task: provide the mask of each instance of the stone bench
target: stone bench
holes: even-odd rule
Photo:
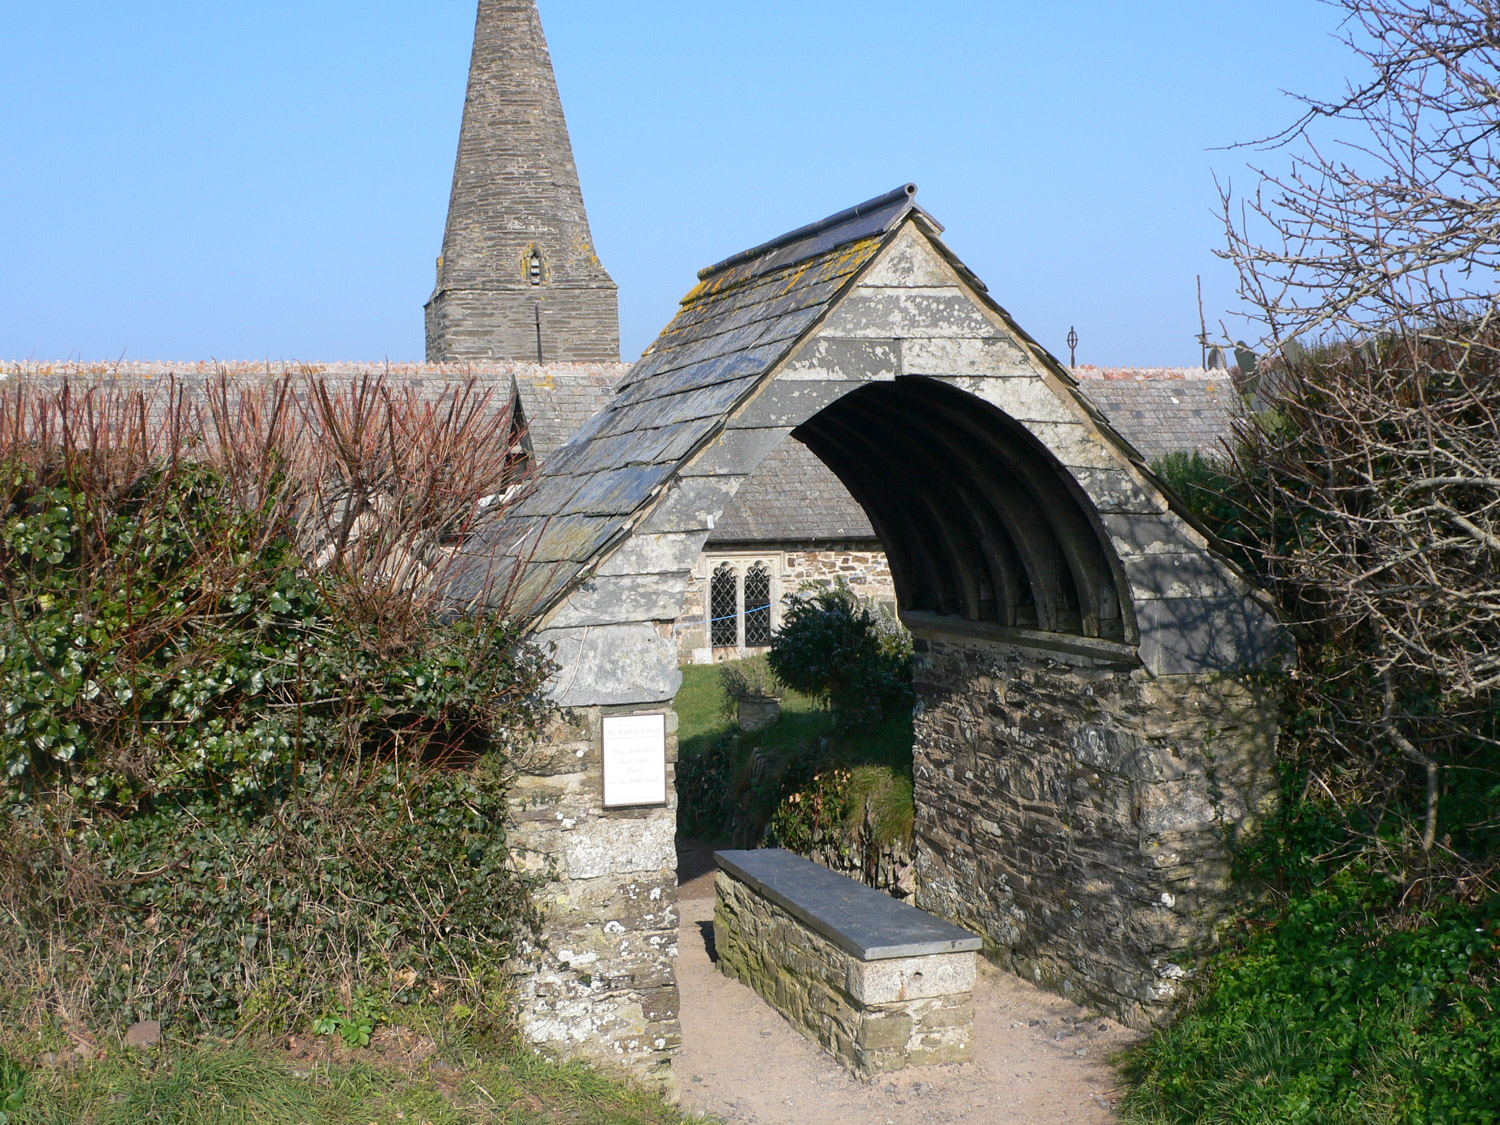
[[[787,1020],[862,1078],[911,1066],[967,1061],[972,1057],[973,991],[980,937],[784,850],[718,851],[714,935],[720,970],[756,990]]]

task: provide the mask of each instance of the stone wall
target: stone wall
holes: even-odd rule
[[[915,761],[919,884],[917,905],[982,934],[989,958],[1051,989],[1140,1027],[1169,1011],[1230,906],[1230,847],[1237,838],[1256,829],[1275,802],[1273,759],[1277,730],[1272,702],[1247,683],[1219,675],[1152,676],[1122,661],[918,632],[915,682],[919,700]]]
[[[786,589],[794,591],[802,582],[809,581],[830,584],[842,577],[860,596],[895,603],[895,590],[887,558],[883,551],[869,548],[832,546],[813,549],[789,549],[785,552],[783,570]]]
[[[804,924],[722,869],[716,876],[715,945],[722,971],[757,991],[795,1027],[863,1078],[911,1066],[960,1062],[972,1059],[973,993],[976,957],[971,951],[863,962]]]
[[[550,877],[539,897],[545,920],[544,939],[517,964],[516,979],[522,1029],[530,1043],[561,1057],[585,1059],[653,1081],[670,1081],[670,1060],[681,1042],[675,964],[678,936],[675,837],[675,794],[669,778],[670,807],[619,811],[602,808],[602,718],[607,714],[640,712],[640,707],[590,708],[559,712],[538,746],[523,756],[513,788],[512,851],[527,870]],[[667,732],[669,771],[676,758],[676,716],[668,709]]]

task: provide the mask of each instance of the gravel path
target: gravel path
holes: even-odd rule
[[[703,871],[703,855],[684,855],[680,905],[682,922],[678,966],[684,1044],[675,1066],[684,1106],[738,1123],[761,1125],[915,1125],[967,1122],[988,1125],[1111,1125],[1118,1081],[1106,1058],[1137,1038],[1113,1021],[1085,1017],[1085,1010],[982,962],[976,994],[975,1060],[966,1064],[910,1069],[863,1085],[785,1021],[753,991],[719,973],[710,958],[713,906],[712,871]]]

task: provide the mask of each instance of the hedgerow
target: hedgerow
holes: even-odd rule
[[[1343,454],[1318,457],[1294,409],[1262,421],[1259,439],[1231,463],[1181,455],[1157,466],[1203,520],[1278,597],[1284,615],[1301,633],[1296,665],[1278,676],[1284,700],[1280,749],[1282,805],[1261,836],[1238,855],[1238,876],[1252,903],[1205,974],[1196,998],[1175,1025],[1158,1032],[1126,1065],[1134,1086],[1124,1103],[1126,1121],[1148,1123],[1492,1123],[1500,1120],[1500,903],[1494,887],[1500,764],[1495,755],[1495,698],[1433,696],[1415,667],[1381,676],[1379,649],[1359,601],[1334,596],[1345,576],[1307,566],[1301,543],[1342,544],[1346,529],[1299,506],[1288,448],[1327,483]],[[1381,722],[1394,716],[1424,734],[1420,744],[1437,767],[1437,784],[1381,731]],[[1442,595],[1390,567],[1365,579],[1384,587],[1370,596],[1430,603]],[[1332,373],[1348,358],[1327,352],[1305,358]],[[1436,398],[1444,385],[1432,379],[1426,393]],[[1493,577],[1493,562],[1479,558],[1479,568]]]
[[[350,1006],[456,1001],[498,1020],[505,960],[535,921],[527,880],[510,863],[505,834],[507,760],[540,725],[549,662],[502,613],[459,615],[442,612],[444,565],[486,496],[502,495],[512,482],[508,418],[465,390],[435,404],[393,394],[375,381],[342,392],[286,381],[248,391],[150,397],[120,390],[0,395],[0,766],[0,1009],[13,1027],[60,1022],[99,1029],[157,1017],[182,1030],[284,1029]]]

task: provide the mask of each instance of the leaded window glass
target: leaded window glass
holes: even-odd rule
[[[710,590],[710,619],[711,643],[714,647],[737,646],[739,642],[739,629],[738,576],[734,567],[726,562],[713,571]]]
[[[771,578],[769,570],[763,563],[757,563],[746,572],[744,585],[745,627],[745,646],[750,647],[764,647],[771,645],[772,635],[771,592]]]

